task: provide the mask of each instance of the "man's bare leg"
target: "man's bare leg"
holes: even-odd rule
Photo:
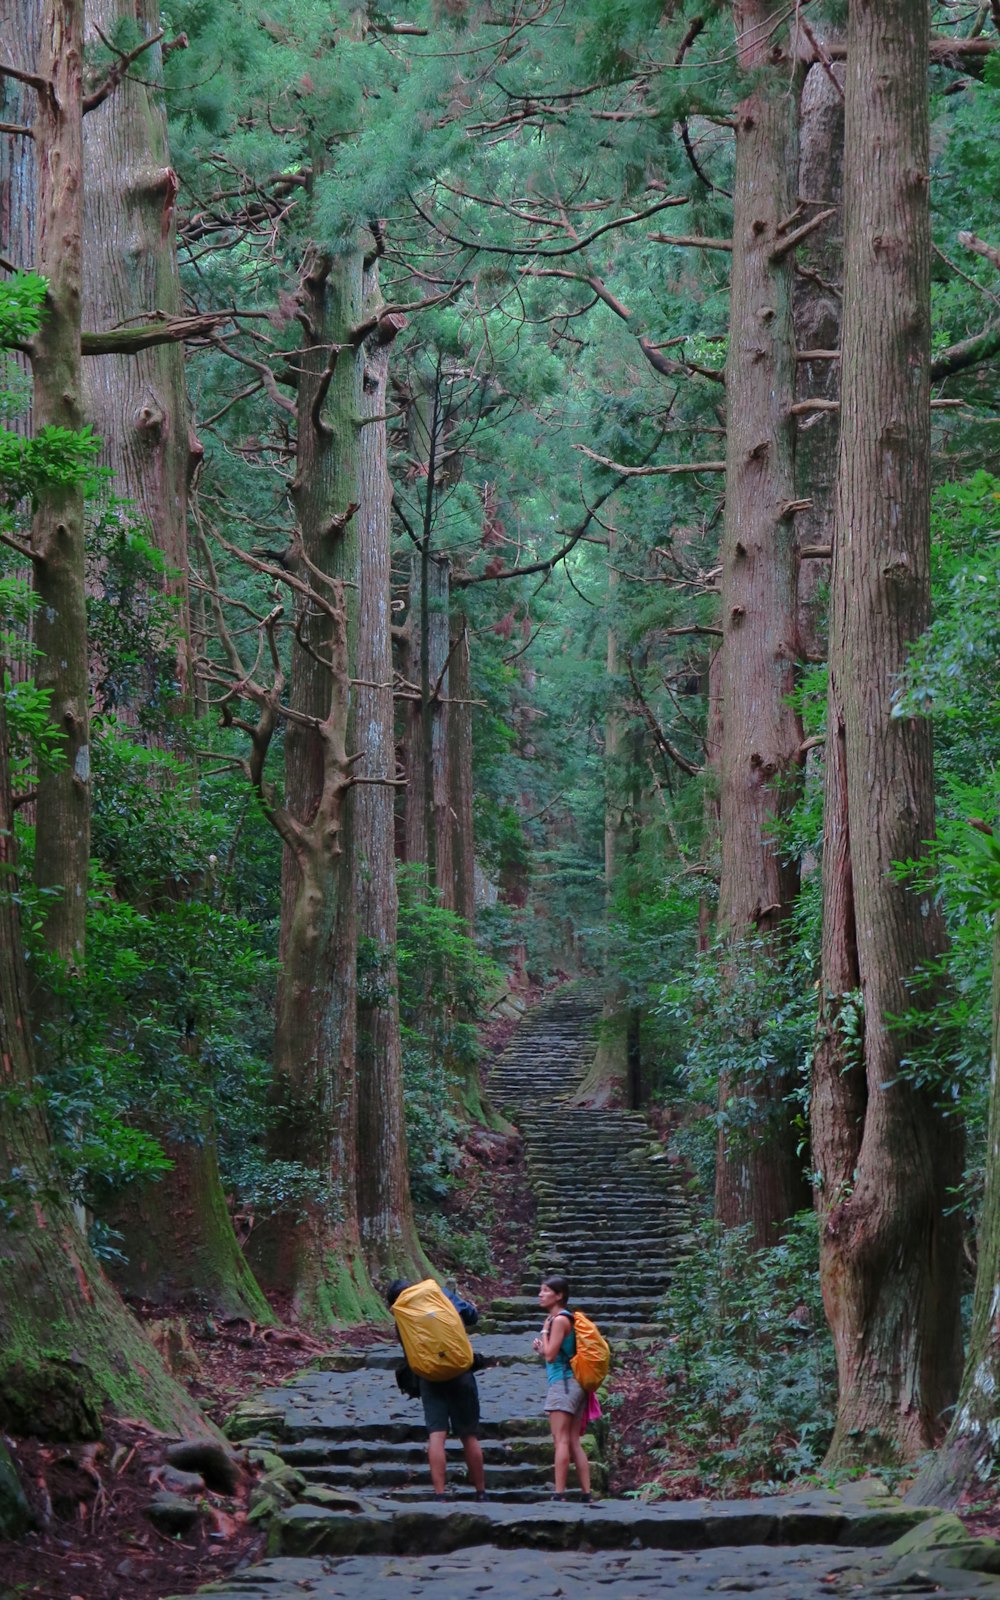
[[[446,1486],[446,1433],[442,1431],[429,1433],[427,1451],[433,1490],[437,1494],[444,1494]]]
[[[484,1461],[481,1447],[478,1439],[470,1435],[461,1439],[465,1459],[473,1485],[477,1493],[485,1493]]]

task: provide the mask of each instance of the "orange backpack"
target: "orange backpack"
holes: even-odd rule
[[[576,1352],[570,1359],[570,1367],[576,1380],[585,1392],[590,1393],[596,1390],[608,1375],[610,1364],[610,1347],[592,1320],[583,1313],[577,1310],[571,1313],[576,1340]]]

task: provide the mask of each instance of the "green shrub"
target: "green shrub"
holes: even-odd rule
[[[682,1368],[684,1377],[676,1399],[677,1425],[672,1431],[674,1441],[696,1455],[701,1476],[716,1487],[749,1482],[761,1493],[816,1469],[823,1458],[832,1432],[836,1387],[835,1361],[819,1290],[817,1220],[811,1211],[794,1218],[783,1241],[765,1250],[752,1252],[749,1227],[726,1231],[714,1223],[703,1223],[699,1246],[676,1273],[665,1303],[673,1338],[660,1362],[672,1372]],[[669,1464],[670,1449],[657,1453]]]

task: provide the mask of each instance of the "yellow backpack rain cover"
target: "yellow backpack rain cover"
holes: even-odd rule
[[[459,1312],[433,1279],[426,1279],[399,1293],[391,1308],[402,1341],[408,1364],[415,1373],[431,1381],[440,1382],[454,1378],[470,1370],[473,1364],[473,1350]]]

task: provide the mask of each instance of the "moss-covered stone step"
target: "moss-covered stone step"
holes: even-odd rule
[[[319,1558],[273,1558],[203,1591],[215,1600],[335,1600],[513,1600],[537,1600],[538,1596],[566,1595],[576,1600],[641,1600],[663,1595],[682,1595],[685,1600],[717,1600],[728,1593],[757,1596],[762,1600],[818,1600],[831,1594],[861,1596],[866,1600],[898,1600],[902,1590],[894,1583],[883,1553],[824,1546],[799,1546],[788,1548],[720,1548],[689,1552],[643,1550],[628,1552],[519,1550],[479,1547],[442,1556],[349,1556],[333,1562]],[[940,1570],[937,1592],[961,1600],[980,1600],[997,1594],[996,1582],[978,1573],[962,1574]]]
[[[506,1547],[529,1546],[534,1550],[603,1549],[641,1549],[682,1550],[740,1546],[817,1544],[860,1547],[886,1545],[925,1519],[926,1511],[885,1502],[872,1508],[852,1506],[837,1497],[820,1493],[814,1496],[788,1496],[749,1502],[684,1502],[649,1505],[634,1502],[542,1503],[529,1507],[501,1502],[455,1506],[446,1502],[403,1505],[380,1501],[358,1514],[299,1505],[282,1514],[272,1526],[270,1553],[301,1556],[391,1553],[426,1554],[482,1545]]]

